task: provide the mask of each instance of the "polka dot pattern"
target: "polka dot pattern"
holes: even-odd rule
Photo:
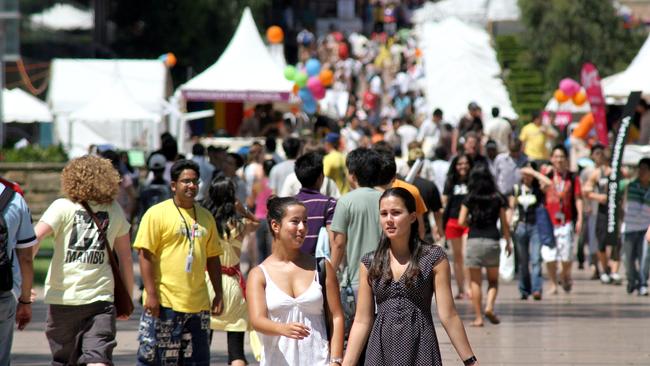
[[[442,364],[438,342],[435,332],[431,311],[431,302],[434,291],[433,284],[433,267],[447,257],[444,251],[439,245],[424,246],[419,262],[420,273],[410,288],[405,283],[404,276],[398,281],[375,280],[371,285],[377,306],[377,313],[368,342],[366,353],[365,365],[379,366],[384,365],[418,365],[437,366]],[[372,252],[363,256],[361,262],[369,269],[374,253]]]

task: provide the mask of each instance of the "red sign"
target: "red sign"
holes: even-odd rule
[[[555,116],[554,123],[562,132],[566,126],[572,121],[572,116],[571,112],[565,111],[558,111]]]
[[[585,63],[581,71],[581,82],[586,91],[587,97],[591,107],[594,118],[594,122],[599,142],[605,146],[609,146],[608,138],[608,134],[606,118],[605,101],[603,94],[599,76],[597,68],[592,63]]]

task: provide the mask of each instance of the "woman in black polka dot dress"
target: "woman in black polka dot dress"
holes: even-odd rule
[[[450,265],[442,247],[423,243],[418,236],[414,197],[404,188],[393,188],[385,191],[380,200],[380,218],[383,234],[377,251],[366,254],[362,259],[363,264],[360,268],[360,285],[355,319],[348,341],[348,346],[343,365],[356,365],[367,339],[365,365],[442,365],[440,352],[431,314],[431,302],[435,288],[438,315],[464,365],[479,365],[474,356],[462,323],[455,309],[450,280]],[[375,317],[375,301],[377,313]]]

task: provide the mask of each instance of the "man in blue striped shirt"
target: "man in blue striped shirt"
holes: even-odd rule
[[[645,233],[650,224],[650,158],[644,158],[639,161],[637,178],[631,181],[626,187],[624,227],[623,231],[624,237],[623,248],[625,255],[626,267],[628,283],[626,292],[631,293],[637,290],[640,296],[648,296],[648,290],[647,284],[648,276],[648,265],[649,259],[648,249],[645,250],[645,258],[642,259],[644,251],[644,239]],[[644,270],[640,271],[638,267],[642,267],[642,263],[646,263]]]
[[[316,152],[310,152],[297,159],[295,163],[295,173],[302,186],[295,198],[301,201],[307,207],[308,224],[308,232],[301,248],[302,252],[314,255],[316,247],[319,231],[324,225],[328,230],[328,234],[330,243],[333,241],[332,234],[329,228],[333,217],[336,204],[336,199],[324,195],[319,192],[324,180],[323,165],[323,156]]]

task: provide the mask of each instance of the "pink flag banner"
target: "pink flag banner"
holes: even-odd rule
[[[605,146],[609,146],[606,116],[606,106],[601,85],[601,80],[597,69],[592,63],[585,63],[582,68],[581,73],[581,82],[586,91],[587,96],[594,118],[594,122],[599,142]]]

